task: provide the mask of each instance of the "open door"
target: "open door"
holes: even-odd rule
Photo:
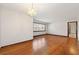
[[[69,37],[73,38],[78,39],[78,38],[77,31],[78,33],[77,29],[78,25],[77,27],[77,21],[71,21],[73,22],[68,22],[68,37]]]

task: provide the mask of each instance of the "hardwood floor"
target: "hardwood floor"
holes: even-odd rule
[[[43,36],[33,37],[35,38],[31,41],[26,42],[17,44],[16,45],[12,45],[4,47],[0,49],[0,55],[70,55],[73,54],[73,55],[77,54],[75,55],[79,54],[79,44],[76,40],[76,39],[64,37],[49,35],[41,35]]]
[[[24,54],[28,55],[29,53],[29,56],[32,52],[32,41],[30,41],[32,40],[21,43],[16,44],[7,46],[6,47],[2,47],[0,50],[0,54],[5,55],[26,55]]]

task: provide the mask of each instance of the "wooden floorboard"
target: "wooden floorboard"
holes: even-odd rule
[[[75,55],[79,54],[79,43],[76,42],[76,39],[65,37],[50,35],[49,35],[45,34],[47,35],[38,36],[34,37],[34,39],[30,41],[26,42],[24,42],[17,44],[8,46],[1,48],[0,49],[0,55],[71,55],[71,54]]]

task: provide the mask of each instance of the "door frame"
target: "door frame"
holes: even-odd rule
[[[70,21],[72,22],[67,22],[67,29],[68,27],[67,31],[67,35],[69,38],[69,23],[76,23],[76,38],[78,41],[78,22],[76,21]]]

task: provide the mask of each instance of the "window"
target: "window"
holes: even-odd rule
[[[45,31],[46,29],[46,25],[44,24],[38,23],[34,23],[33,26],[33,30],[34,32]]]

